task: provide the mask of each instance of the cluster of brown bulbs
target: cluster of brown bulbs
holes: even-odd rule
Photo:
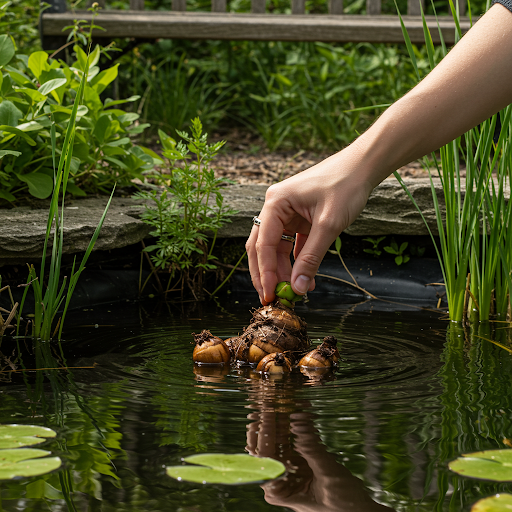
[[[307,334],[307,323],[294,312],[295,301],[302,299],[292,291],[289,283],[284,282],[277,285],[275,301],[254,311],[250,325],[240,335],[223,340],[206,330],[194,335],[195,344],[193,359],[195,363],[207,365],[227,365],[231,362],[243,362],[255,365],[258,372],[272,374],[280,374],[290,372],[294,366],[308,370],[327,370],[332,368],[340,361],[336,338],[332,336],[325,337],[320,346],[310,351],[310,341]]]

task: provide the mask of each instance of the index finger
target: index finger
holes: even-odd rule
[[[256,243],[257,260],[261,285],[263,292],[263,297],[265,301],[270,302],[274,299],[274,292],[278,281],[277,274],[278,255],[277,257],[278,248],[284,229],[284,225],[280,218],[276,215],[270,215],[265,212],[265,206],[259,217],[261,222]],[[288,243],[290,252],[292,247],[289,241]]]

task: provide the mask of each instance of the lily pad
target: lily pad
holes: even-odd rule
[[[46,457],[52,452],[34,448],[19,448],[17,449],[8,449],[0,450],[0,480],[12,479],[18,477],[28,477],[41,475],[59,468],[62,460],[58,457]]]
[[[479,479],[503,482],[508,481],[512,481],[512,450],[506,449],[501,450],[490,450],[465,454],[457,459],[449,463],[449,468],[460,475]]]
[[[183,459],[184,461],[195,465],[170,466],[166,470],[168,475],[175,479],[197,483],[234,484],[253,483],[276,478],[285,472],[285,466],[280,462],[270,458],[260,458],[245,454],[198,454]]]
[[[31,425],[24,425],[12,424],[10,425],[0,425],[0,449],[13,448],[35,445],[44,442],[48,438],[56,437],[56,432],[46,427]]]
[[[497,494],[497,495],[479,500],[479,501],[474,504],[471,509],[471,512],[508,512],[512,511],[512,494]]]

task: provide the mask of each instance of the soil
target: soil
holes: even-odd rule
[[[228,141],[224,151],[217,156],[213,163],[218,176],[229,178],[239,184],[260,184],[269,185],[283,180],[313,166],[331,155],[328,151],[316,152],[304,150],[270,151],[264,148],[263,142],[256,136],[250,133],[234,130],[227,134],[214,134],[213,139],[218,140],[223,139]],[[399,169],[400,175],[404,177],[428,177],[428,173],[419,162],[413,162]]]

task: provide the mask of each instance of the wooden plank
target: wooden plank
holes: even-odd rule
[[[186,11],[186,0],[172,0],[172,11]]]
[[[212,12],[226,12],[227,7],[227,3],[226,0],[212,0],[212,4],[211,8]]]
[[[305,0],[291,0],[291,10],[292,14],[297,15],[305,14]]]
[[[339,15],[343,14],[343,0],[329,0],[329,14],[334,15]]]
[[[266,9],[266,0],[251,0],[251,12],[254,14],[258,14],[265,13]]]
[[[408,0],[408,10],[407,14],[411,16],[420,16],[421,12],[420,5],[423,7],[423,11],[425,11],[425,0]]]
[[[460,16],[466,16],[467,12],[467,0],[458,0],[459,12]],[[457,0],[454,1],[457,2]]]
[[[144,10],[144,0],[130,0],[130,10],[134,10],[138,11],[139,10]]]
[[[95,21],[97,25],[103,27],[106,31],[95,31],[94,36],[100,38],[132,37],[137,38],[173,38],[196,39],[235,40],[315,41],[338,42],[393,42],[404,43],[398,16],[378,16],[344,15],[340,16],[322,15],[282,15],[196,12],[112,11],[100,11]],[[42,35],[62,35],[63,28],[73,24],[73,20],[78,19],[91,20],[91,13],[82,11],[74,13],[44,13],[41,22]],[[404,16],[404,22],[413,43],[424,44],[422,23],[420,18]],[[439,17],[439,22],[446,44],[454,44],[454,24],[450,17]],[[435,17],[427,16],[427,23],[430,28],[434,42],[440,44]],[[466,32],[470,27],[468,18],[462,18],[460,26]]]
[[[381,0],[367,0],[366,3],[367,15],[372,16],[381,14]]]

